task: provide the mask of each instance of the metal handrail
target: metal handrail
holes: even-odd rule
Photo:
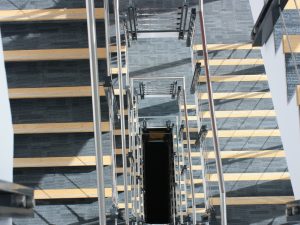
[[[89,54],[90,68],[91,83],[92,95],[93,117],[94,135],[95,146],[96,160],[97,180],[97,184],[99,211],[99,225],[106,225],[105,195],[104,184],[103,158],[102,147],[102,142],[101,119],[101,107],[99,95],[99,81],[98,66],[97,45],[96,28],[94,0],[86,0],[87,21],[88,33]]]
[[[122,63],[121,41],[120,31],[119,10],[119,0],[114,0],[114,9],[115,19],[116,39],[117,53],[118,75],[118,79],[120,94],[119,100],[120,104],[120,109],[121,131],[121,135],[122,157],[123,174],[124,178],[124,186],[125,214],[125,221],[126,225],[130,224],[129,223],[129,219],[128,198],[128,189],[127,164],[126,143],[125,123],[124,104],[124,94],[123,96],[124,91],[123,84]]]
[[[126,88],[127,105],[127,109],[128,115],[127,114],[128,119],[128,123],[127,121],[128,127],[128,149],[128,153],[127,158],[130,165],[130,170],[129,177],[131,188],[133,184],[134,174],[134,168],[133,163],[134,165],[133,147],[133,143],[132,137],[133,133],[132,126],[133,124],[131,120],[132,118],[132,105],[130,89],[128,88]],[[133,193],[131,190],[130,195],[131,202],[133,199]],[[132,207],[131,212],[132,215],[134,215],[134,207]]]
[[[199,14],[201,34],[205,68],[206,80],[208,96],[212,130],[213,136],[214,148],[216,160],[216,163],[218,179],[220,195],[221,202],[220,207],[221,205],[221,221],[222,225],[227,225],[227,216],[226,195],[224,177],[223,172],[221,156],[220,152],[218,134],[216,119],[214,105],[212,89],[212,86],[210,76],[208,53],[207,45],[206,40],[205,26],[204,17],[204,7],[203,0],[199,0]]]
[[[177,163],[177,178],[179,182],[179,184],[177,188],[179,193],[178,209],[180,217],[180,221],[182,225],[183,222],[183,218],[182,211],[181,205],[182,207],[182,202],[181,185],[181,177],[180,164],[180,160],[179,143],[179,129],[180,123],[178,119],[177,118],[176,134],[177,138],[176,139],[176,145]]]
[[[208,179],[207,178],[207,174],[209,173],[210,169],[210,164],[208,159],[207,158],[207,154],[206,139],[205,139],[201,142],[200,143],[200,147],[199,145],[201,156],[201,163],[203,166],[202,172],[203,182],[204,195],[205,203],[205,207],[206,211],[207,211],[212,208],[210,198],[210,193],[212,193],[211,185],[210,184]],[[197,120],[198,124],[198,127],[202,127],[204,118],[203,115],[202,107],[202,103],[201,98],[197,98],[198,94],[196,94],[195,97],[198,101],[198,106],[200,107],[195,108],[199,111],[197,111],[197,115],[199,115],[199,119]]]
[[[136,218],[137,216],[137,205],[136,186],[136,171],[137,167],[136,165],[137,161],[136,156],[136,134],[135,113],[135,105],[133,104],[129,119],[131,124],[131,132],[132,130],[131,137],[131,150],[133,154],[133,181],[132,185],[133,201],[133,214]]]
[[[192,164],[191,150],[190,133],[188,121],[188,116],[186,98],[186,94],[184,90],[185,84],[185,78],[183,77],[161,77],[157,79],[163,80],[164,79],[168,80],[173,79],[177,81],[181,81],[182,82],[182,86],[178,86],[178,90],[176,94],[174,96],[178,98],[178,106],[179,108],[178,113],[179,111],[178,118],[178,128],[179,126],[180,122],[185,121],[185,127],[186,137],[188,144],[187,151],[188,159],[188,163],[189,164],[185,165],[185,157],[184,148],[182,144],[181,147],[181,154],[183,162],[183,171],[181,175],[180,173],[180,186],[181,184],[181,180],[185,181],[184,182],[185,202],[185,211],[188,213],[187,187],[186,182],[187,182],[185,168],[189,167],[189,179],[191,191],[192,201],[192,205],[193,209],[192,214],[192,218],[193,224],[196,224],[196,211],[194,182]],[[153,80],[153,78],[131,78],[131,86],[132,90],[134,87],[133,83],[134,81],[145,80]],[[143,119],[152,118],[170,118],[170,116],[148,116],[144,117],[143,118]],[[185,119],[183,120],[181,113],[182,113],[181,102],[180,98],[183,98],[183,103],[184,109],[183,111]],[[183,139],[182,137],[183,133],[179,134],[181,132],[178,132],[178,138],[177,136],[178,141]],[[183,214],[184,213],[180,213],[180,222],[184,223]],[[181,199],[183,197],[181,195],[180,197]]]
[[[114,95],[113,91],[114,91],[112,84],[110,82],[109,86],[106,86],[105,89],[106,94],[108,103],[109,115],[110,138],[111,142],[111,153],[112,163],[111,167],[112,187],[112,205],[111,212],[115,218],[115,224],[117,225],[118,221],[117,215],[118,213],[118,193],[117,188],[116,167],[116,155],[115,148],[116,150],[115,133],[114,135],[115,127],[115,114],[114,110],[115,108],[114,99]]]
[[[129,65],[128,50],[129,46],[128,43],[129,39],[128,41],[127,31],[128,32],[127,28],[127,24],[126,23],[128,22],[125,22],[124,24],[124,28],[125,44],[126,48],[125,53],[125,60],[126,76],[126,86],[130,85],[129,76],[129,68],[128,63]]]
[[[187,144],[188,152],[188,161],[190,169],[189,174],[190,182],[191,186],[192,204],[193,224],[195,225],[196,223],[196,208],[195,197],[194,182],[193,177],[192,160],[191,151],[190,134],[188,120],[188,115],[186,99],[185,86],[185,81],[184,83],[184,87],[182,87],[182,91],[184,108],[185,124]]]
[[[131,95],[133,99],[135,97],[135,101],[132,99],[133,107],[133,111],[132,120],[134,123],[134,129],[135,135],[134,139],[135,143],[134,147],[135,151],[134,158],[135,156],[135,174],[136,176],[134,189],[135,203],[135,210],[137,221],[138,222],[142,222],[143,220],[143,214],[142,203],[143,195],[141,189],[142,189],[142,185],[140,177],[141,173],[141,144],[140,142],[141,140],[139,132],[138,110],[138,108],[137,104],[138,100],[138,99],[136,95]],[[133,80],[131,77],[130,84],[131,93],[134,93]]]
[[[200,159],[202,167],[202,182],[204,193],[204,197],[205,209],[207,210],[210,208],[208,192],[207,191],[207,186],[208,186],[206,178],[207,170],[206,172],[206,167],[205,167],[207,159],[206,158],[205,151],[203,143],[202,144],[200,139],[199,151],[200,153]],[[203,120],[203,114],[201,108],[199,108],[199,103],[198,92],[199,94],[198,88],[195,88],[196,92],[195,90],[194,96],[196,105],[197,125],[197,127],[201,129],[201,127]],[[198,83],[198,80],[197,81]]]
[[[180,87],[179,85],[177,94],[178,110],[179,108],[178,114],[178,118],[180,130],[179,128],[177,133],[178,137],[178,139],[177,140],[179,145],[179,141],[181,145],[180,150],[181,148],[180,154],[183,167],[185,164],[185,157],[183,147],[183,131],[181,132],[182,113],[181,110],[181,85]],[[180,176],[180,201],[182,206],[182,202],[181,185],[181,180],[185,181],[184,182],[183,184],[184,188],[184,192],[187,193],[186,183],[186,179],[185,172],[183,175],[181,172],[181,167],[179,166],[179,162],[180,158],[179,156],[178,164],[178,168]],[[184,221],[183,218],[183,214],[181,206],[180,208],[180,220],[182,225]],[[186,214],[188,212],[187,205],[187,195],[185,195],[185,210]]]

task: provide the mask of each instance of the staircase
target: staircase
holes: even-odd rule
[[[15,136],[14,171],[14,182],[33,187],[37,205],[34,218],[17,218],[12,222],[17,225],[38,224],[99,224],[97,181],[90,82],[85,1],[33,1],[25,3],[19,2],[13,5],[7,2],[1,6],[0,15],[1,29]],[[96,8],[100,83],[99,87],[101,106],[105,196],[107,223],[123,223],[126,218],[125,193],[129,197],[129,220],[133,222],[144,222],[143,183],[141,135],[139,128],[143,125],[139,118],[151,117],[178,117],[173,132],[176,154],[174,158],[176,201],[172,204],[176,209],[174,220],[181,223],[195,221],[202,222],[208,210],[215,210],[216,220],[213,224],[219,224],[220,214],[219,209],[220,203],[210,121],[206,83],[203,70],[196,82],[195,92],[190,92],[196,62],[204,64],[197,23],[195,41],[191,47],[187,49],[185,40],[174,38],[144,38],[132,42],[130,49],[126,44],[126,35],[122,35],[122,73],[127,92],[121,94],[118,85],[115,38],[111,35],[110,57],[112,69],[107,71],[103,2],[95,0]],[[250,10],[248,0],[228,0],[224,6],[220,1],[206,3],[208,39],[209,61],[212,76],[214,99],[227,197],[228,225],[253,224],[277,224],[284,221],[285,203],[293,200],[293,193],[268,83],[259,49],[252,47],[245,33],[250,32],[251,16],[245,12],[242,16],[235,6],[245,11]],[[135,79],[149,79],[157,83],[146,90],[144,98],[135,94],[132,83],[127,82],[129,77]],[[122,152],[120,119],[120,96],[124,96],[126,129],[125,146],[126,155]],[[207,126],[208,132],[202,144],[197,143],[201,126]],[[180,80],[181,94],[172,96],[175,85],[172,80]],[[128,163],[128,176],[124,178],[123,157]],[[223,8],[225,12],[216,20],[214,10]],[[229,14],[242,18],[234,23],[227,18]],[[232,35],[219,36],[222,29]],[[148,95],[154,95],[159,88],[159,98],[153,98]],[[165,87],[165,78],[174,85]],[[125,192],[124,179],[128,180],[127,192]],[[221,24],[211,21],[228,21]],[[178,10],[172,6],[169,11]],[[290,57],[288,50],[286,60]]]
[[[33,188],[36,201],[35,218],[14,219],[14,224],[97,224],[99,215],[97,198],[96,169],[93,128],[92,105],[91,97],[86,17],[85,1],[45,1],[15,2],[15,4],[4,1],[1,5],[1,30],[4,49],[5,62],[14,127],[15,139],[14,166],[14,181],[29,186]],[[106,207],[108,215],[112,206],[112,191],[111,172],[113,159],[112,154],[108,104],[104,86],[105,81],[109,78],[106,67],[105,39],[104,24],[103,2],[95,0],[96,9],[100,84],[99,88],[100,94],[102,121],[103,157],[105,177],[105,185]],[[120,153],[120,127],[115,123],[116,149],[118,167],[115,172],[121,174]],[[122,177],[119,176],[117,189],[120,193],[118,208],[124,208]],[[117,67],[112,67],[112,74],[117,74]],[[112,45],[111,50],[113,56],[116,49]],[[126,47],[122,47],[122,52],[127,51]],[[116,89],[116,96],[120,95]]]

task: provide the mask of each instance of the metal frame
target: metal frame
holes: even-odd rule
[[[175,138],[178,140],[178,134],[177,130],[179,122],[178,121],[178,116],[145,116],[141,117],[137,117],[138,124],[142,123],[141,122],[140,120],[143,119],[143,122],[147,120],[144,119],[171,119],[171,118],[175,119],[176,129],[176,136],[174,134],[174,129],[172,129],[173,141]],[[176,206],[175,201],[180,207],[179,201],[177,201],[177,193],[176,186],[172,186],[173,194],[173,200],[172,204],[173,208],[171,209],[172,211],[173,219],[174,225],[176,221]],[[175,182],[176,184],[176,169],[175,156],[173,159],[174,172],[174,176]],[[167,125],[165,126],[149,126],[145,127],[148,129],[155,128],[163,128],[168,127]],[[175,147],[177,145],[178,147],[177,141],[174,141],[173,142],[173,154],[175,149],[179,150],[177,149],[179,148]],[[175,207],[175,211],[174,209]]]
[[[189,47],[193,46],[192,43],[193,43],[193,39],[195,28],[196,11],[196,8],[192,8],[191,11],[190,19],[189,24],[187,37],[186,42],[186,46]]]
[[[194,225],[196,224],[196,212],[195,197],[194,182],[193,177],[192,160],[191,151],[190,134],[188,120],[188,114],[186,101],[185,86],[185,80],[184,83],[184,88],[183,86],[182,91],[184,106],[184,111],[186,130],[186,135],[188,151],[188,161],[190,169],[189,173],[191,186],[192,204],[193,216],[193,220],[192,220]]]
[[[179,34],[178,32],[178,39],[184,39],[184,37],[186,30],[185,31],[187,17],[188,11],[188,6],[186,3],[180,8],[181,10],[180,16],[179,21],[180,19],[178,30]]]
[[[195,68],[194,71],[194,73],[191,85],[190,92],[191,94],[195,94],[197,86],[198,86],[199,79],[201,70],[201,63],[197,62],[194,68]]]
[[[137,136],[137,116],[136,105],[136,101],[134,101],[132,95],[131,96],[132,106],[130,110],[130,114],[129,121],[131,129],[130,133],[131,145],[129,148],[132,152],[133,158],[133,163],[132,170],[133,168],[132,188],[132,194],[133,204],[132,213],[135,218],[135,219],[137,223],[140,217],[139,214],[137,192],[137,152],[138,148],[136,134]]]
[[[212,130],[214,147],[215,154],[218,179],[220,195],[221,202],[220,206],[221,210],[221,224],[223,225],[227,225],[227,214],[226,199],[226,195],[224,179],[222,164],[221,156],[219,147],[219,143],[217,127],[215,113],[214,104],[210,74],[209,65],[208,52],[206,40],[205,26],[204,17],[204,7],[203,0],[199,0],[199,12],[200,26],[202,42],[203,53],[204,57],[204,61],[206,80],[208,96]]]
[[[277,21],[280,16],[280,10],[281,12],[284,8],[288,1],[289,0],[268,0],[268,1],[264,6],[253,28],[251,33],[251,37],[253,42],[253,46],[260,46],[260,47],[265,44],[268,40],[273,31],[273,28]]]
[[[194,94],[194,99],[196,107],[197,123],[197,127],[200,128],[200,133],[203,126],[201,125],[203,120],[202,115],[202,111],[199,105],[200,102],[198,96],[198,88],[199,80],[201,69],[201,63],[196,62],[195,66],[192,66],[194,70],[194,74],[190,90],[190,94]],[[195,146],[199,148],[201,165],[202,165],[202,171],[203,183],[202,181],[204,196],[205,210],[209,210],[211,207],[209,203],[209,199],[207,187],[208,187],[208,183],[206,179],[207,170],[206,169],[206,160],[207,162],[206,156],[204,152],[205,151],[205,147],[201,141],[200,141],[198,146],[197,144],[197,139],[195,145]],[[192,65],[194,65],[194,60],[193,58],[194,54],[193,45],[191,45],[191,49],[190,47],[192,58]]]
[[[143,197],[143,192],[142,190],[143,186],[143,182],[141,182],[142,179],[141,174],[142,176],[141,163],[142,165],[141,156],[142,158],[141,149],[141,141],[139,125],[138,118],[138,111],[137,106],[138,98],[136,93],[132,95],[132,99],[134,95],[136,101],[133,101],[133,111],[134,115],[132,115],[132,122],[134,122],[134,127],[135,137],[134,135],[135,147],[134,145],[135,153],[134,155],[135,159],[135,174],[136,176],[134,190],[134,205],[137,221],[135,222],[143,222],[143,218],[144,214],[142,205]],[[130,83],[131,93],[134,93],[133,85],[133,81],[134,80],[130,79]]]
[[[130,47],[129,42],[129,37],[128,37],[129,35],[127,26],[127,22],[125,21],[123,25],[124,32],[125,42],[126,49],[124,55],[125,53],[125,60],[126,76],[126,84],[127,86],[130,85],[129,76],[129,71],[128,60],[129,62],[128,55],[128,48]]]
[[[99,208],[99,225],[106,225],[105,202],[104,180],[103,165],[102,142],[101,119],[101,107],[99,95],[99,84],[98,65],[97,46],[96,29],[94,0],[86,0],[87,19],[88,33],[89,52],[90,70],[91,81],[93,113],[94,136],[95,144],[96,159],[97,181],[98,200]]]
[[[178,144],[180,141],[181,147],[180,146],[181,151],[180,154],[181,152],[182,166],[184,167],[180,168],[178,161],[178,168],[180,176],[180,196],[181,206],[182,204],[181,183],[181,178],[183,181],[183,186],[185,194],[185,199],[184,197],[185,203],[185,212],[188,213],[187,203],[187,199],[186,174],[186,170],[183,169],[186,168],[185,159],[184,149],[183,142],[183,135],[184,125],[182,124],[180,124],[180,129],[179,127],[178,134]],[[177,100],[179,112],[178,114],[179,120],[179,124],[182,120],[181,103],[181,86],[179,86],[178,89],[177,96]],[[180,206],[180,213],[181,211],[180,217],[180,221],[182,225],[184,223],[184,221],[182,209]],[[180,156],[179,159],[180,161]]]
[[[132,40],[137,40],[137,21],[136,8],[134,6],[130,6],[129,8],[128,6],[128,17],[130,30],[129,32],[131,35]]]
[[[1,194],[0,203],[0,218],[3,217],[34,217],[34,211],[35,203],[33,189],[30,188],[25,186],[10,182],[6,181],[0,180],[0,190]]]
[[[125,210],[125,223],[128,225],[129,223],[129,219],[128,198],[128,189],[127,164],[126,143],[125,123],[124,104],[124,90],[123,83],[122,62],[121,41],[120,31],[119,10],[119,0],[114,0],[114,10],[115,18],[116,40],[117,53],[118,75],[118,81],[120,93],[119,97],[120,107],[121,132],[122,157],[122,163],[124,180]]]
[[[185,120],[186,132],[187,132],[186,137],[188,144],[187,150],[188,152],[188,162],[190,169],[190,174],[189,172],[190,178],[191,191],[192,199],[192,205],[193,209],[192,218],[193,224],[196,224],[196,212],[195,197],[194,182],[192,166],[191,147],[189,131],[188,116],[186,104],[185,86],[186,86],[184,77],[161,77],[159,78],[154,78],[157,79],[161,79],[159,80],[165,79],[170,80],[172,79],[177,80],[181,80],[182,82],[182,86],[178,86],[177,97],[178,98],[179,114],[178,121],[182,121],[181,110],[180,96],[182,95],[183,97],[184,111]],[[188,212],[187,205],[187,198],[186,177],[186,172],[185,172],[181,174],[180,175],[180,179],[182,176],[184,181],[185,195],[185,202],[186,212]],[[144,80],[153,80],[153,78],[131,78],[131,88],[133,88],[133,83],[136,79],[139,83],[139,81]],[[183,144],[182,143],[181,152],[182,158],[184,164],[185,157]],[[183,217],[183,213],[181,211],[180,220],[183,224],[184,220]],[[155,117],[151,116],[147,118],[153,118]],[[158,116],[159,118],[163,118],[163,116]],[[180,134],[178,132],[178,140]],[[142,118],[146,118],[148,117],[144,117]],[[181,139],[182,141],[182,136]],[[181,185],[181,181],[180,184]]]
[[[114,130],[115,130],[115,115],[114,108],[115,110],[114,98],[115,98],[114,94],[114,90],[112,85],[111,82],[109,86],[105,88],[108,103],[109,111],[109,121],[110,129],[111,149],[111,153],[112,163],[111,167],[112,185],[112,203],[111,212],[115,218],[115,224],[117,225],[118,221],[117,214],[118,216],[118,192],[117,188],[116,167],[116,151],[115,153],[116,146]]]

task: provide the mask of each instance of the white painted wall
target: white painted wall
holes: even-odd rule
[[[13,182],[13,130],[11,114],[10,106],[9,102],[7,82],[3,54],[3,50],[1,34],[1,29],[0,32],[0,179],[3,180]],[[11,218],[0,218],[0,225],[11,225],[12,223]]]
[[[277,119],[285,152],[293,189],[296,200],[300,200],[300,159],[300,125],[299,108],[297,104],[297,100],[296,95],[288,102],[287,98],[286,75],[285,58],[282,43],[276,53],[275,50],[274,35],[272,34],[266,44],[260,49],[264,60],[266,73],[267,75],[270,88],[272,94],[273,102],[277,117]],[[255,22],[265,2],[256,0],[249,0],[254,20]]]

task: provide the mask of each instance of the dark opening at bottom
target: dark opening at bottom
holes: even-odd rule
[[[153,224],[171,223],[174,179],[174,167],[172,157],[173,148],[172,139],[172,134],[171,129],[148,129],[143,132],[143,153],[144,181],[144,200],[145,222]]]

